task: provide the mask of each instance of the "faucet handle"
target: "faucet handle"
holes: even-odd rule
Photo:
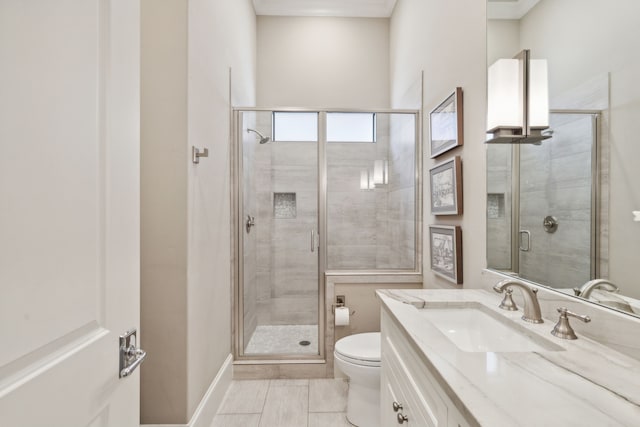
[[[573,340],[578,339],[574,331],[569,322],[568,316],[574,317],[580,320],[585,323],[592,321],[590,317],[586,315],[579,315],[575,313],[570,311],[565,307],[561,307],[556,310],[561,314],[558,321],[551,332],[553,335],[563,339],[568,339]]]
[[[565,307],[561,307],[557,309],[558,313],[561,313],[561,318],[563,314],[567,316],[575,317],[585,323],[591,322],[591,318],[587,315],[579,315],[573,312],[572,312]]]
[[[515,302],[513,301],[512,296],[513,291],[510,287],[505,290],[505,295],[499,306],[499,308],[510,311],[516,311],[519,309],[518,308]]]

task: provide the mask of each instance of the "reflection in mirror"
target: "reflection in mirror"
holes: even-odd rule
[[[548,60],[548,68],[551,138],[538,145],[487,145],[487,259],[489,268],[516,274],[525,279],[629,313],[640,315],[640,281],[636,272],[640,254],[640,221],[634,221],[633,211],[640,211],[640,146],[636,125],[640,118],[640,86],[637,81],[640,74],[640,0],[551,0],[504,2],[489,0],[488,43],[488,65],[500,58],[509,58],[523,49],[531,49],[531,58]]]

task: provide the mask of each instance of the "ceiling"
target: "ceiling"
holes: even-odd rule
[[[327,16],[350,17],[380,17],[387,18],[391,16],[394,7],[397,0],[253,0],[254,7],[257,15],[296,16]]]
[[[254,7],[257,15],[296,16],[328,16],[351,17],[390,17],[392,13],[397,0],[253,0]],[[519,19],[529,11],[540,0],[488,0],[488,9],[487,14],[490,19]]]
[[[489,19],[519,19],[523,16],[541,0],[488,0],[487,15]]]

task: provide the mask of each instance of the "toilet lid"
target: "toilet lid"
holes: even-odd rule
[[[335,345],[335,352],[351,359],[375,362],[380,362],[381,358],[381,340],[379,331],[372,333],[363,333],[347,336],[337,341]]]

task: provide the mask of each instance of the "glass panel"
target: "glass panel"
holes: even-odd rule
[[[572,288],[569,284],[584,283],[591,279],[592,166],[592,150],[595,139],[591,115],[579,114],[552,114],[550,118],[553,137],[539,145],[521,145],[520,164],[520,257],[519,265],[521,277],[558,288]],[[553,216],[558,223],[557,229],[548,231],[542,225],[547,216]]]
[[[327,142],[375,142],[375,132],[376,124],[375,119],[376,115],[373,113],[327,113]]]
[[[487,235],[487,261],[489,268],[501,270],[512,271],[511,251],[512,209],[512,144],[487,144]]]
[[[292,142],[316,142],[318,139],[318,112],[273,112],[273,137],[275,141]]]
[[[318,340],[318,251],[311,252],[311,234],[317,232],[318,216],[317,144],[304,144],[282,141],[259,144],[259,138],[253,133],[246,133],[247,128],[255,129],[263,135],[271,135],[271,112],[243,112],[242,117],[242,179],[243,201],[242,213],[243,223],[252,216],[254,225],[242,230],[243,262],[243,281],[241,285],[243,306],[242,325],[244,355],[319,355]],[[317,136],[317,113],[273,113],[285,118],[283,123],[307,124],[313,129],[299,129],[286,135],[297,135],[296,141],[304,134]],[[311,117],[315,122],[309,123]]]
[[[388,269],[415,270],[415,212],[416,176],[415,172],[416,130],[417,121],[414,114],[386,114],[377,114],[377,143],[367,145],[337,142],[326,145],[327,159],[327,266],[329,270],[363,270]]]

